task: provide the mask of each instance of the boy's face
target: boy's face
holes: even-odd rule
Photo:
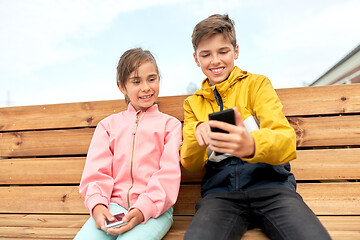
[[[207,39],[200,40],[194,56],[197,65],[201,68],[202,72],[206,75],[212,86],[222,82],[227,79],[230,74],[234,68],[234,60],[238,58],[239,49],[238,51],[238,44],[235,49],[229,40],[225,39],[222,34],[217,34]]]

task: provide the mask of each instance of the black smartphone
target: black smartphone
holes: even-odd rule
[[[224,122],[235,125],[235,117],[234,110],[232,109],[228,109],[226,110],[217,112],[209,114],[209,120],[215,120]],[[212,126],[211,131],[216,132],[228,133],[228,132],[218,128],[213,128]]]
[[[217,112],[209,114],[209,116],[208,114],[209,120],[215,120],[224,122],[235,125],[235,117],[234,110],[232,109],[228,109],[226,110]],[[211,131],[213,132],[217,132],[228,133],[227,131],[217,128],[211,127]],[[218,155],[220,155],[224,153],[215,152],[216,157]]]
[[[113,228],[117,228],[127,223],[122,221],[122,220],[125,215],[124,213],[121,213],[119,214],[114,215],[115,219],[114,221],[107,221],[106,219],[105,223],[105,227],[106,229]]]

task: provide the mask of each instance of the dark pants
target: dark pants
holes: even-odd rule
[[[196,203],[196,213],[184,237],[185,240],[198,240],[202,239],[211,240],[227,240],[234,239],[239,240],[247,230],[256,227],[261,228],[266,235],[272,239],[305,240],[316,240],[331,239],[328,233],[316,216],[311,210],[303,201],[300,195],[293,191],[284,189],[273,189],[261,189],[244,192],[239,191],[235,192],[225,192],[209,194]]]

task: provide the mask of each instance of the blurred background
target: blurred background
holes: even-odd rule
[[[140,47],[152,51],[156,58],[161,72],[161,81],[160,96],[191,94],[198,88],[205,77],[195,63],[192,54],[191,34],[194,27],[198,22],[215,13],[222,14],[226,13],[234,20],[240,52],[239,59],[235,62],[241,69],[269,77],[275,88],[284,88],[343,83],[351,83],[359,81],[360,59],[359,45],[360,41],[360,1],[356,0],[271,0],[221,0],[144,0],[136,1],[112,0],[0,0],[0,107],[104,100],[123,99],[122,95],[117,88],[115,79],[117,62],[122,53],[129,48]]]

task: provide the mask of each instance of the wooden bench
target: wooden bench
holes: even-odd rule
[[[124,110],[126,106],[123,100],[103,101],[20,107],[0,108],[0,239],[72,239],[89,216],[84,206],[83,199],[78,192],[78,188],[89,144],[96,124],[106,116]],[[298,191],[307,203],[319,217],[334,239],[360,239],[360,84],[331,86],[278,89],[277,92],[284,106],[283,110],[297,134],[298,158],[290,163],[298,182]],[[194,205],[200,198],[200,181],[203,173],[190,174],[183,170],[181,190],[174,211],[174,224],[165,239],[181,239],[194,213]],[[183,120],[182,104],[186,96],[159,97],[160,110]],[[247,232],[243,239],[268,239],[258,228]]]

